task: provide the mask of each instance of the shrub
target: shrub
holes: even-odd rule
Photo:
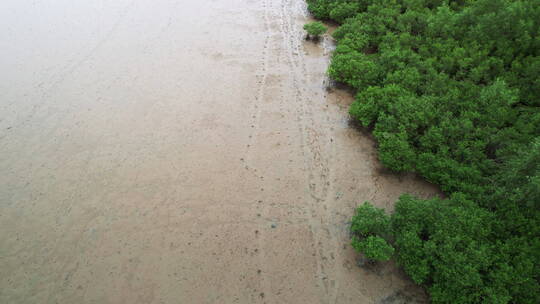
[[[369,202],[365,202],[364,204],[358,207],[351,223],[352,243],[352,247],[358,251],[365,254],[367,258],[373,261],[386,261],[390,259],[394,252],[394,248],[384,239],[390,237],[390,220],[389,216],[385,214],[384,210],[373,206]]]
[[[380,237],[376,236],[370,236],[364,239],[353,238],[352,243],[352,247],[359,252],[364,253],[367,258],[372,261],[387,261],[391,258],[394,253],[394,249],[387,241]]]
[[[304,25],[304,29],[308,32],[308,37],[310,36],[315,39],[318,39],[320,35],[321,35],[327,31],[327,29],[321,22],[315,21],[317,22],[312,22]]]

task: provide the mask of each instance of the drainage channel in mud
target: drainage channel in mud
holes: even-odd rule
[[[329,38],[317,44],[304,40],[302,26],[308,18],[303,0],[129,1],[6,1],[1,6],[2,37],[0,121],[0,244],[0,303],[373,303],[403,298],[422,300],[421,293],[390,262],[372,270],[356,266],[356,255],[348,244],[347,224],[356,205],[366,200],[391,210],[394,200],[405,191],[426,197],[438,193],[432,186],[410,177],[398,177],[385,172],[378,163],[373,142],[348,124],[347,109],[352,97],[342,89],[328,89],[326,70],[332,43]]]

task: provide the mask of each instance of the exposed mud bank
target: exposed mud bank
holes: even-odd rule
[[[1,3],[0,16],[3,54],[0,59],[0,169],[0,244],[0,303],[375,303],[413,297],[420,293],[390,262],[375,269],[359,268],[348,240],[347,224],[356,205],[366,200],[390,210],[397,197],[406,191],[425,197],[438,193],[435,188],[412,177],[399,177],[385,172],[378,163],[373,141],[348,124],[347,109],[352,97],[340,89],[327,90],[328,81],[325,75],[332,43],[327,38],[318,44],[304,40],[302,26],[308,18],[303,0],[126,1],[9,1]]]

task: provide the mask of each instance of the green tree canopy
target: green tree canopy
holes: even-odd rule
[[[328,72],[331,78],[354,89],[356,97],[349,110],[351,117],[372,131],[378,145],[380,162],[396,172],[414,172],[439,186],[448,198],[423,200],[403,195],[389,220],[373,207],[360,206],[353,217],[353,245],[359,250],[374,257],[386,257],[382,241],[395,248],[397,260],[414,281],[426,287],[434,303],[540,303],[540,11],[540,0],[307,0],[310,11],[319,19],[332,19],[342,25],[332,34],[338,42]]]

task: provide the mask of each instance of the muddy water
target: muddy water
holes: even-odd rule
[[[381,170],[372,141],[349,125],[346,112],[351,99],[345,91],[328,90],[325,72],[332,43],[328,38],[318,44],[304,41],[301,26],[308,19],[303,0],[131,0],[57,1],[3,0],[0,6],[0,220],[0,303],[391,303],[410,296],[422,300],[421,293],[390,263],[372,269],[357,267],[357,257],[348,244],[347,225],[355,205],[367,199],[390,210],[395,199],[405,191],[428,197],[436,189],[410,177],[397,177]]]

